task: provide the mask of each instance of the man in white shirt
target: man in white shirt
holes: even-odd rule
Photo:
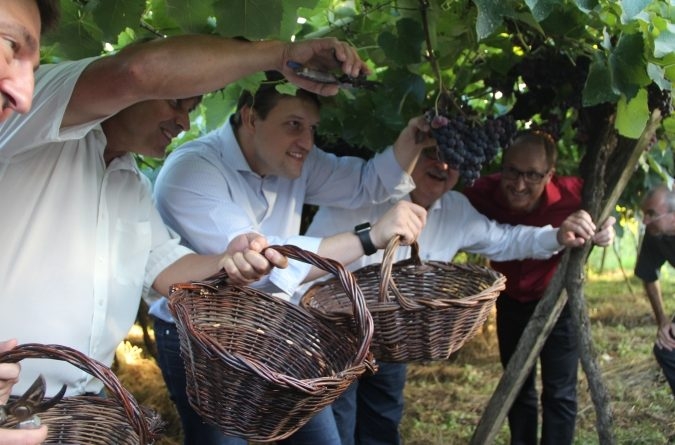
[[[423,226],[426,213],[422,207],[403,201],[375,223],[369,233],[354,234],[353,228],[326,238],[300,236],[302,210],[304,203],[357,207],[383,201],[392,196],[402,197],[414,186],[409,174],[422,147],[434,141],[427,134],[429,127],[423,117],[412,119],[393,145],[369,162],[356,158],[339,158],[314,147],[314,133],[319,121],[319,102],[315,95],[300,90],[295,97],[278,93],[273,84],[264,84],[254,95],[245,94],[241,97],[236,112],[224,126],[196,140],[186,143],[168,157],[155,182],[155,196],[158,208],[167,224],[178,232],[185,244],[200,253],[210,253],[227,245],[234,236],[252,231],[264,234],[271,244],[291,244],[347,264],[372,249],[383,248],[392,234],[400,234],[405,244],[413,241]],[[151,306],[150,312],[154,317],[160,366],[183,421],[187,443],[214,444],[246,443],[243,439],[225,438],[203,423],[189,405],[185,392],[184,368],[179,356],[178,337],[173,319],[163,300]],[[304,280],[317,277],[320,273],[307,264],[289,260],[289,267],[283,270],[277,269],[256,285],[287,299]],[[313,417],[309,423],[284,443],[333,445],[339,442],[330,410],[326,410]]]
[[[440,160],[435,146],[423,151],[412,174],[416,188],[405,198],[427,209],[427,222],[418,239],[420,259],[427,261],[451,261],[459,250],[484,255],[493,260],[532,258],[548,258],[563,248],[578,246],[591,239],[598,244],[608,245],[613,237],[613,218],[609,219],[601,231],[595,234],[595,226],[586,212],[580,211],[569,216],[559,229],[551,227],[511,226],[494,222],[476,211],[463,194],[452,190],[458,181],[459,173]],[[406,376],[406,364],[378,362],[379,370],[375,375],[364,377],[350,387],[332,406],[343,445],[400,445],[399,426],[403,413],[403,392]],[[342,231],[355,224],[376,220],[398,201],[393,199],[389,202],[359,209],[341,209],[333,207],[320,207],[306,233],[314,236],[325,236]],[[374,255],[362,257],[349,265],[349,270],[357,270],[367,265],[382,262],[382,251]],[[410,258],[410,247],[398,247],[394,261]]]
[[[41,34],[57,24],[59,12],[58,0],[4,0],[0,5],[0,28],[3,34],[0,38],[4,42],[0,47],[0,93],[1,99],[0,124],[15,112],[24,113],[31,108],[34,85],[34,71],[39,63],[39,45]],[[43,425],[38,428],[30,430],[0,429],[0,443],[7,445],[19,444],[30,445],[42,443],[47,437],[47,427]],[[0,405],[5,404],[11,392],[13,385],[19,380],[20,364],[5,363],[0,365]],[[0,353],[12,349],[16,344],[16,338],[5,342],[0,342]]]
[[[267,241],[261,235],[244,233],[215,255],[197,255],[179,244],[179,238],[165,226],[153,205],[149,181],[138,171],[131,153],[162,157],[171,138],[189,126],[188,112],[199,100],[198,96],[258,70],[277,69],[298,85],[325,94],[335,94],[338,87],[317,84],[299,77],[287,65],[288,60],[310,65],[330,62],[352,76],[367,70],[353,47],[331,38],[292,43],[270,41],[249,43],[214,36],[192,36],[173,37],[130,46],[114,55],[40,67],[36,74],[36,88],[31,111],[27,116],[12,116],[3,123],[0,141],[0,205],[10,218],[0,228],[0,238],[5,254],[0,259],[0,281],[4,319],[0,326],[0,338],[16,338],[21,342],[57,343],[69,346],[110,365],[115,349],[134,321],[140,297],[151,290],[165,294],[172,283],[204,278],[224,268],[234,281],[247,283],[270,271],[272,265],[284,266],[287,259],[270,249],[262,253]],[[48,396],[67,383],[69,395],[101,391],[102,384],[87,374],[63,362],[22,361],[22,377],[11,393],[21,394],[40,372],[46,377]]]

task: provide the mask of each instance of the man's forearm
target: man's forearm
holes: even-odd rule
[[[665,314],[663,307],[662,297],[661,293],[660,284],[658,280],[650,283],[643,282],[644,289],[649,299],[656,321],[659,326],[662,326],[670,322],[669,318]]]

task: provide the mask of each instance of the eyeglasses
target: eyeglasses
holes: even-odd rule
[[[525,182],[531,184],[539,184],[544,179],[548,172],[542,173],[535,171],[522,171],[510,166],[502,168],[502,177],[506,179],[515,181],[522,177]]]
[[[430,160],[438,161],[442,161],[441,153],[440,152],[438,148],[439,147],[427,147],[422,150],[421,155]]]

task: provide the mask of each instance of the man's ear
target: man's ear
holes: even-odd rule
[[[240,110],[241,122],[244,127],[248,129],[251,129],[255,127],[255,120],[256,118],[255,113],[250,106],[245,106]]]

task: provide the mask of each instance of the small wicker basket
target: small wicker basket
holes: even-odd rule
[[[39,415],[41,422],[48,426],[48,436],[44,444],[122,445],[152,444],[158,439],[164,424],[155,412],[139,405],[133,396],[121,384],[112,370],[103,364],[70,347],[55,345],[28,343],[20,345],[9,351],[0,353],[0,363],[15,363],[25,359],[51,359],[65,361],[92,375],[104,383],[108,394],[107,398],[95,396],[77,396],[65,397],[54,406]],[[16,425],[17,421],[11,415],[1,427],[10,429]]]
[[[491,269],[474,265],[464,265],[434,261],[420,262],[418,243],[412,243],[411,258],[393,264],[394,254],[399,245],[399,237],[393,237],[386,247],[382,263],[366,266],[353,273],[364,294],[367,306],[374,319],[375,331],[370,349],[377,360],[400,363],[445,360],[475,335],[486,320],[499,294],[505,287],[505,276]],[[337,324],[350,324],[348,300],[332,278],[318,283],[309,288],[302,298],[300,304],[313,314],[330,319]]]
[[[193,408],[205,419],[216,426],[225,434],[263,442],[283,439],[291,435],[320,410],[331,403],[367,370],[372,370],[369,348],[373,332],[373,321],[366,308],[362,294],[352,275],[339,263],[292,246],[272,246],[278,251],[290,258],[306,262],[334,274],[354,315],[349,326],[336,327],[289,302],[249,287],[228,284],[223,274],[208,282],[197,282],[175,285],[169,298],[169,307],[175,317],[180,340],[181,354],[185,363],[188,397]]]

